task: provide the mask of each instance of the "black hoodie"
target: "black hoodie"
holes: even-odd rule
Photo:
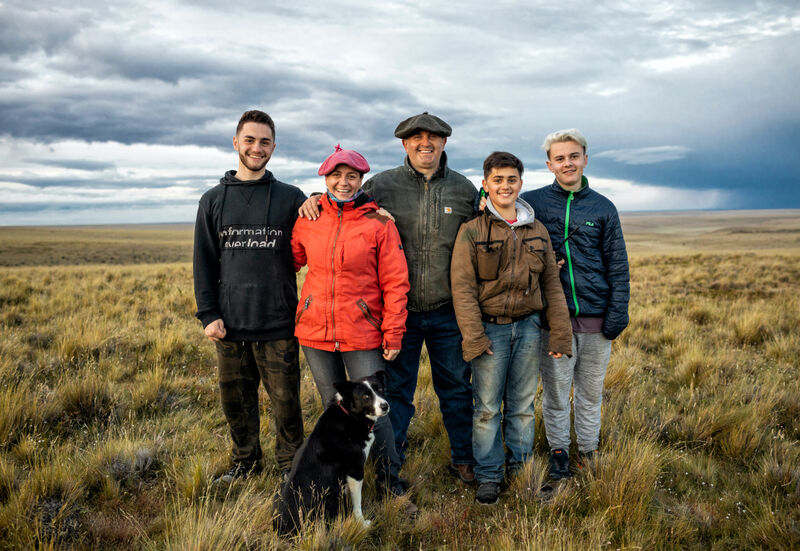
[[[297,304],[296,280],[291,257],[291,233],[299,208],[307,197],[296,187],[277,181],[268,170],[260,180],[242,181],[237,179],[233,170],[227,172],[218,185],[206,192],[200,199],[195,227],[193,269],[197,314],[204,327],[213,321],[222,318],[227,332],[226,340],[256,341],[291,338],[294,331],[294,315]]]

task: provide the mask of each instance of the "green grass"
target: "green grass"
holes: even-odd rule
[[[365,485],[364,511],[374,524],[367,532],[346,516],[329,526],[309,525],[301,541],[280,542],[271,527],[271,499],[278,485],[278,471],[268,451],[263,475],[222,489],[211,481],[228,466],[229,434],[219,405],[214,353],[195,318],[190,266],[187,262],[104,265],[0,267],[0,510],[0,549],[331,549],[800,549],[800,381],[796,375],[800,350],[800,254],[705,253],[672,255],[636,254],[632,263],[631,325],[614,346],[606,381],[601,438],[602,461],[561,486],[547,503],[536,500],[536,491],[545,477],[547,449],[540,417],[537,421],[534,463],[509,485],[495,508],[476,505],[473,489],[457,481],[447,471],[449,451],[425,359],[420,375],[416,416],[410,430],[410,453],[403,472],[422,511],[416,522],[404,518],[396,503],[377,498],[371,472]],[[303,364],[302,393],[307,432],[322,409],[308,369]],[[262,443],[270,450],[275,440],[268,420],[269,400],[262,390]]]

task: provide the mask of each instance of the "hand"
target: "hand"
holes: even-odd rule
[[[220,318],[208,324],[204,329],[204,333],[210,340],[214,341],[218,341],[226,336],[226,330],[224,326],[223,320]]]
[[[379,214],[388,218],[395,222],[395,218],[388,211],[383,208],[379,208],[376,213]]]
[[[554,358],[556,359],[560,359],[563,356],[562,353],[552,352],[554,351],[549,351],[548,354]]]
[[[384,349],[383,350],[383,355],[382,353],[383,358],[387,361],[392,361],[396,359],[399,354],[400,350]]]
[[[493,353],[491,349],[490,348],[485,351],[485,353],[488,355],[493,355]]]
[[[563,267],[565,263],[565,259],[562,259],[557,261],[557,266],[559,269],[559,270]]]
[[[306,218],[309,220],[316,220],[319,216],[320,212],[319,205],[322,199],[322,194],[317,195],[313,195],[304,202],[298,210],[299,216]]]
[[[478,208],[480,211],[484,211],[485,208],[487,203],[487,199],[486,196],[481,196],[479,203]]]

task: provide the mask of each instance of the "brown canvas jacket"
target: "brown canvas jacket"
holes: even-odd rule
[[[464,360],[469,361],[485,352],[492,345],[483,328],[482,315],[496,317],[496,323],[508,323],[542,310],[550,325],[550,351],[571,355],[572,333],[568,310],[548,232],[542,223],[534,219],[532,207],[518,199],[518,204],[530,211],[531,217],[512,226],[487,209],[461,226],[454,247],[451,264],[451,285],[455,312],[463,340],[462,346]]]

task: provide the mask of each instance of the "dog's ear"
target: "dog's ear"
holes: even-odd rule
[[[388,374],[385,370],[381,370],[377,372],[376,371],[375,376],[380,382],[383,387],[386,387],[388,380]]]
[[[333,383],[334,387],[337,391],[343,398],[347,398],[351,396],[354,383],[350,381],[344,380],[346,381],[338,381]]]

